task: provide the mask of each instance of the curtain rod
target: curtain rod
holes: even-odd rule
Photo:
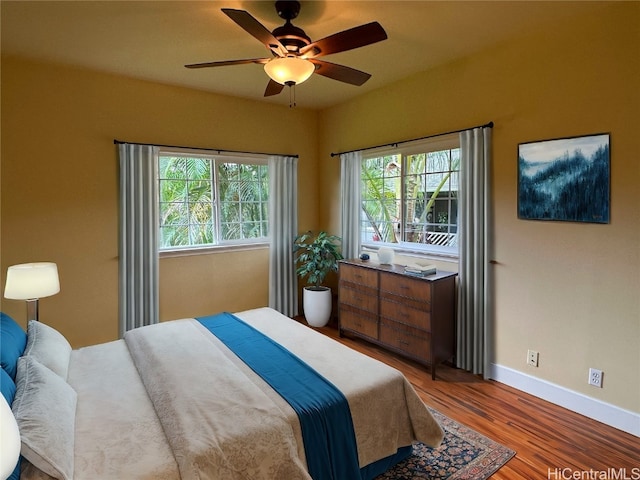
[[[331,157],[337,156],[348,153],[359,151],[369,150],[383,147],[392,146],[397,146],[400,144],[407,143],[415,141],[428,139],[451,134],[458,133],[476,128],[493,128],[494,123],[491,121],[486,124],[468,128],[430,135],[403,141],[395,142],[363,148],[340,152],[338,153],[330,153]]]
[[[148,146],[156,146],[162,148],[179,148],[196,150],[209,151],[217,152],[218,154],[225,153],[230,153],[251,154],[255,155],[278,156],[287,156],[299,158],[299,154],[292,154],[270,153],[260,152],[242,151],[210,148],[192,147],[174,145],[152,144],[148,143],[130,142],[114,139],[113,142],[115,144],[132,144]]]

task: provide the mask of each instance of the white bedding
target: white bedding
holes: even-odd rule
[[[75,422],[75,480],[112,479],[116,480],[211,479],[307,479],[305,454],[297,416],[289,405],[219,341],[195,320],[184,319],[138,329],[150,333],[143,337],[137,332],[117,341],[72,351],[67,380],[77,393],[77,406]],[[272,338],[305,361],[339,388],[347,398],[353,419],[361,467],[391,454],[417,440],[436,447],[442,439],[442,430],[402,374],[389,366],[363,355],[268,308],[235,313],[240,318]],[[21,477],[27,479],[48,478],[28,464]],[[191,347],[187,349],[179,339],[184,335]],[[242,452],[251,454],[250,458],[241,458]]]

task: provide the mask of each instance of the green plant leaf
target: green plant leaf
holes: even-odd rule
[[[293,249],[297,266],[296,273],[301,279],[306,279],[308,284],[318,287],[324,280],[327,274],[331,271],[338,271],[338,261],[343,258],[340,252],[341,242],[341,238],[334,235],[330,235],[321,230],[316,236],[310,231],[299,235],[294,241]]]

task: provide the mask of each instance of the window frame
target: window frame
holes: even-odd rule
[[[221,240],[221,218],[220,211],[218,166],[222,163],[229,163],[249,165],[263,165],[267,167],[267,175],[271,174],[268,168],[268,155],[251,153],[229,152],[222,152],[174,147],[161,147],[158,153],[157,160],[159,166],[161,157],[175,156],[197,158],[205,158],[211,161],[213,199],[212,204],[215,226],[216,243],[211,244],[191,245],[164,247],[158,244],[158,250],[161,257],[186,256],[236,250],[248,250],[268,248],[270,241],[270,234],[264,237],[233,240]],[[161,199],[160,184],[160,172],[158,167],[157,179],[158,189],[157,205],[160,206]],[[161,226],[159,216],[157,226],[159,244],[162,236],[160,232]],[[267,194],[267,210],[269,206],[269,198]],[[268,227],[268,218],[269,212],[267,212],[267,229]]]
[[[386,156],[399,155],[403,173],[406,166],[406,157],[414,155],[445,150],[461,149],[460,135],[456,133],[394,145],[389,145],[362,152],[362,163],[369,159]],[[396,253],[414,256],[430,256],[443,258],[456,259],[460,256],[458,247],[448,247],[431,244],[425,244],[402,241],[396,242],[370,241],[366,240],[361,226],[360,232],[361,244],[364,250],[376,251],[381,247],[391,247]],[[406,195],[405,181],[405,175],[401,175],[400,200],[402,207],[402,222],[400,222],[400,234],[404,234],[406,230],[406,220],[404,219]],[[456,221],[456,226],[460,217],[460,206],[458,194],[458,213]],[[362,188],[360,204],[362,204],[364,197],[364,188]],[[360,212],[361,224],[363,215],[362,208]],[[460,235],[460,229],[458,225],[456,234]],[[361,178],[361,185],[364,186],[364,182]],[[460,184],[458,184],[458,193],[460,190]],[[460,168],[458,168],[458,180]]]

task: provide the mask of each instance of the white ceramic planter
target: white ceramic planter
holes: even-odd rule
[[[322,327],[326,325],[330,319],[332,307],[332,297],[330,287],[304,287],[303,292],[303,309],[305,318],[308,324],[314,327]]]

